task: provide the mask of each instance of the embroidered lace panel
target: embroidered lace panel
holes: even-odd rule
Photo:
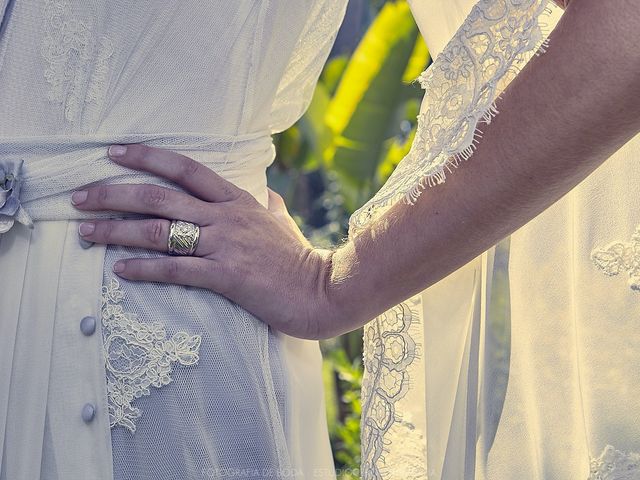
[[[68,3],[64,0],[44,0],[45,29],[41,48],[41,52],[48,65],[44,72],[44,76],[49,85],[48,98],[50,102],[61,105],[67,122],[75,122],[83,110],[83,105],[93,103],[96,108],[91,112],[92,118],[83,120],[90,123],[97,118],[97,111],[102,105],[105,96],[109,60],[114,50],[112,41],[106,37],[94,38],[92,27],[72,15]]]
[[[108,405],[111,428],[120,425],[135,433],[135,421],[141,414],[141,410],[131,405],[134,400],[144,395],[149,395],[151,386],[159,388],[171,382],[172,364],[178,363],[185,366],[195,365],[199,359],[200,335],[193,335],[180,331],[168,338],[163,324],[159,322],[143,323],[133,314],[124,311],[121,305],[124,295],[117,279],[111,279],[109,284],[102,287],[101,311],[107,380]]]
[[[418,79],[425,92],[415,138],[409,152],[379,192],[350,218],[349,235],[354,237],[399,200],[414,202],[425,187],[445,182],[445,173],[472,155],[478,136],[477,125],[481,122],[489,123],[497,113],[495,98],[523,64],[546,44],[540,22],[549,2],[545,0],[480,0],[473,8],[461,27],[434,62]],[[410,382],[408,369],[415,357],[413,341],[408,328],[414,320],[407,306],[401,304],[374,320],[365,330],[362,430],[362,473],[365,480],[386,478],[383,453],[393,441],[388,434],[393,425],[403,416],[396,402],[405,394]]]
[[[590,473],[588,480],[640,480],[640,454],[636,453],[624,453],[615,449],[611,445],[607,445],[600,456],[591,460]]]
[[[362,390],[362,417],[361,421],[362,451],[362,459],[361,466],[363,478],[381,478],[379,462],[386,448],[385,435],[397,420],[395,406],[397,401],[405,395],[409,387],[409,377],[407,369],[416,356],[416,344],[409,333],[410,328],[416,319],[416,313],[412,311],[407,301],[394,307],[378,317],[365,327],[365,347],[363,355],[365,373]],[[412,426],[407,425],[409,432]]]
[[[606,246],[601,248],[597,248],[592,252],[591,257],[596,266],[609,276],[614,276],[624,272],[628,274],[629,278],[628,282],[631,289],[635,291],[640,291],[640,224],[632,236],[630,242],[613,242]]]

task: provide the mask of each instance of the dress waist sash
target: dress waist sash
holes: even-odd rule
[[[32,220],[64,220],[113,216],[107,212],[83,212],[74,208],[70,202],[70,194],[80,187],[105,183],[152,183],[181,189],[169,181],[144,172],[123,167],[110,160],[107,155],[108,145],[139,143],[174,151],[190,157],[210,168],[220,175],[256,196],[263,196],[266,184],[265,171],[275,157],[275,149],[269,131],[233,136],[196,133],[156,133],[70,135],[0,137],[0,160],[23,160],[20,201]]]

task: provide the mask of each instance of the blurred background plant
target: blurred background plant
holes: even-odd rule
[[[283,196],[292,214],[307,237],[317,246],[339,245],[346,236],[349,216],[377,191],[409,149],[413,138],[423,92],[415,79],[431,62],[428,50],[419,32],[406,1],[350,0],[346,16],[329,59],[320,77],[310,106],[304,116],[291,128],[274,137],[277,153],[274,164],[268,169],[269,185]],[[362,377],[362,330],[322,343],[328,422],[338,476],[342,480],[357,479],[360,459],[360,389]]]

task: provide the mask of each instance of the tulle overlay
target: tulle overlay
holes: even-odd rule
[[[0,376],[0,478],[22,479],[275,478],[335,478],[326,424],[319,343],[295,339],[274,331],[232,302],[205,289],[120,280],[110,271],[114,262],[125,257],[156,257],[161,253],[125,247],[94,245],[80,240],[76,228],[83,217],[139,218],[122,212],[81,213],[70,204],[70,194],[84,185],[106,183],[152,183],[179,188],[162,179],[116,165],[105,155],[109,144],[143,143],[189,155],[267,204],[266,169],[276,155],[271,135],[292,125],[306,109],[345,12],[346,1],[262,1],[204,2],[190,0],[174,4],[60,0],[0,0],[0,173],[0,214],[4,232],[0,237],[0,305],[0,358],[4,367]]]

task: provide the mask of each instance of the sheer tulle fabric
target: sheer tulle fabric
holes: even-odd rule
[[[346,1],[188,1],[167,5],[155,2],[84,2],[77,0],[0,0],[0,162],[24,160],[21,202],[36,223],[32,231],[17,223],[0,238],[0,318],[0,424],[1,478],[95,479],[220,478],[335,478],[325,419],[319,344],[281,335],[221,296],[202,289],[115,280],[110,266],[121,257],[158,255],[130,248],[81,245],[77,233],[78,220],[95,215],[80,214],[69,203],[70,192],[88,183],[169,183],[151,176],[119,167],[108,160],[105,149],[112,143],[144,143],[177,151],[196,159],[267,203],[265,170],[276,155],[270,135],[287,128],[303,114],[346,9]],[[97,319],[96,334],[83,335],[79,324],[86,315]],[[96,410],[93,419],[83,413],[88,404]],[[128,217],[111,212],[97,216]]]

